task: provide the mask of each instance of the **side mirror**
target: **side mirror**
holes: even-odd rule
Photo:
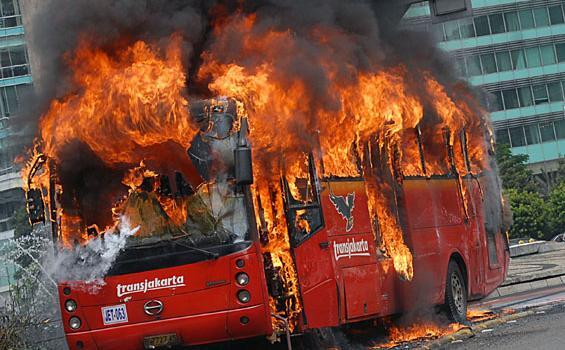
[[[241,125],[238,137],[238,141],[236,149],[234,151],[234,159],[235,177],[237,185],[249,185],[253,183],[252,154],[251,149],[247,142],[248,127],[247,118],[242,118]]]
[[[247,146],[238,146],[234,151],[235,162],[234,166],[235,170],[235,177],[237,185],[249,185],[253,183],[252,157],[251,148]]]
[[[45,223],[45,207],[43,199],[41,190],[35,188],[27,191],[26,194],[26,206],[29,218],[30,224]]]

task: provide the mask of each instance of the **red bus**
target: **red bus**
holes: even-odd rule
[[[206,181],[195,189],[179,174],[156,174],[143,178],[143,184],[131,192],[124,208],[151,224],[130,239],[104,278],[105,284],[95,292],[89,291],[81,281],[61,281],[59,287],[62,320],[70,349],[150,349],[177,345],[197,345],[260,336],[270,337],[353,323],[378,318],[429,305],[444,305],[451,319],[462,323],[466,318],[467,301],[487,296],[504,280],[509,262],[508,243],[499,223],[502,215],[497,187],[492,187],[490,169],[478,174],[460,175],[454,169],[446,174],[428,176],[404,176],[387,167],[377,167],[384,155],[372,154],[363,171],[377,173],[376,180],[387,184],[389,200],[413,259],[413,279],[399,278],[374,222],[382,218],[371,216],[366,177],[342,178],[320,176],[320,163],[312,153],[308,158],[307,178],[297,180],[293,189],[285,178],[281,178],[281,199],[288,228],[290,256],[295,267],[295,300],[288,296],[289,281],[284,281],[284,271],[265,250],[270,235],[261,231],[261,204],[251,193],[253,174],[245,125],[236,133],[229,134],[235,114],[228,108],[212,110],[213,128],[203,129],[187,152],[195,170]],[[188,216],[182,233],[171,231],[166,222],[156,219],[152,211],[162,212],[162,203],[154,199],[155,193],[186,198]],[[36,222],[42,219],[41,193],[28,191],[31,221]],[[221,158],[225,182],[210,175],[217,160],[207,157],[212,151]],[[50,210],[56,237],[61,235],[60,211]],[[289,308],[289,303],[300,303],[295,316],[275,311]],[[57,194],[51,193],[50,206],[57,206]]]

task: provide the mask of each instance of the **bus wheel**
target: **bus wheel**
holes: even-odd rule
[[[348,349],[347,341],[341,329],[336,327],[334,328],[327,327],[323,328],[310,330],[304,333],[299,342],[297,342],[298,347],[297,348],[302,350],[319,349]]]
[[[467,307],[467,290],[463,276],[457,263],[452,260],[448,266],[445,295],[445,306],[448,316],[453,322],[464,323],[468,320],[466,319]]]

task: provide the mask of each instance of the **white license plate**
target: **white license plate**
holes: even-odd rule
[[[128,322],[128,318],[126,306],[125,304],[116,305],[102,308],[102,316],[104,325],[109,325]]]

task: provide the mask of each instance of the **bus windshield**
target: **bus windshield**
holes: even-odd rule
[[[200,247],[241,242],[246,239],[249,228],[244,194],[237,192],[234,184],[228,181],[213,181],[201,184],[194,193],[181,199],[163,201],[156,192],[149,192],[141,191],[132,193],[127,200],[123,214],[129,225],[136,232],[128,239],[128,246],[136,246],[155,243],[161,241],[171,239],[180,240],[192,246]],[[170,211],[179,217],[171,218],[168,213]],[[176,208],[168,209],[168,205]]]
[[[186,154],[202,182],[194,187],[187,183],[178,171],[174,177],[160,175],[145,169],[136,169],[142,180],[137,180],[138,185],[131,189],[126,201],[121,207],[120,213],[129,226],[137,231],[128,240],[127,247],[153,244],[163,241],[173,240],[192,247],[203,247],[239,243],[249,238],[248,205],[243,187],[236,184],[234,177],[234,151],[238,145],[239,132],[235,129],[237,124],[235,106],[228,100],[216,100],[202,106],[201,114],[197,114],[202,129],[194,138]]]

